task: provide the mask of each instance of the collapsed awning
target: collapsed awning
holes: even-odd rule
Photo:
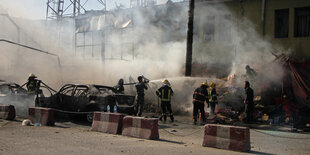
[[[310,108],[310,62],[302,62],[288,61],[289,68],[290,72],[291,82],[295,99],[298,104],[302,104],[305,105]]]

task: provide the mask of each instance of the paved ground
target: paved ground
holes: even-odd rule
[[[243,153],[224,150],[212,148],[202,147],[203,131],[203,126],[192,126],[190,120],[180,117],[176,117],[176,123],[160,123],[160,140],[156,141],[152,140],[144,140],[135,138],[89,131],[90,126],[83,124],[79,124],[68,122],[57,123],[55,127],[49,127],[21,126],[21,120],[13,121],[0,120],[0,154],[87,154],[147,154],[207,154],[282,154],[290,154],[294,155],[303,154],[310,154],[310,134],[306,133],[292,133],[288,132],[253,129],[250,130],[252,151],[248,153]]]

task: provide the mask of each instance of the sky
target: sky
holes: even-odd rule
[[[46,17],[46,13],[47,7],[46,2],[47,4],[47,0],[0,0],[0,13],[7,13],[12,16],[17,17],[21,17],[29,19],[45,19]],[[131,0],[107,0],[107,9],[109,10],[115,8],[115,1],[118,5],[121,4],[126,7],[129,7],[130,1]],[[96,0],[88,0],[86,7],[90,10],[98,10],[100,9],[99,5],[100,3]],[[164,3],[168,0],[157,0],[158,5],[159,4]],[[81,2],[85,2],[87,0],[81,0]],[[69,0],[65,0],[65,3],[70,1]],[[173,0],[176,1],[180,1],[178,0]]]

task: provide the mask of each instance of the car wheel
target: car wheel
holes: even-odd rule
[[[88,113],[87,115],[86,113],[86,118],[87,122],[92,123],[93,121],[93,119],[94,113]]]
[[[85,111],[90,112],[86,114],[85,117],[85,118],[88,123],[92,123],[93,121],[94,112],[96,111],[100,111],[98,107],[88,107],[90,108],[86,108],[88,109]]]

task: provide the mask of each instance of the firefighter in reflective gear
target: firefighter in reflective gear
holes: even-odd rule
[[[137,83],[135,87],[136,87],[137,93],[137,101],[136,110],[140,111],[138,112],[138,116],[141,116],[143,111],[144,101],[144,89],[146,90],[149,88],[146,85],[146,81],[143,81],[143,77],[141,76],[139,76],[138,79],[139,82]]]
[[[119,83],[114,87],[115,91],[115,93],[124,94],[124,88],[123,83],[124,85],[124,81],[125,80],[121,79],[117,82]]]
[[[215,107],[217,103],[218,105],[217,95],[216,88],[216,84],[213,82],[210,83],[211,90],[209,92],[209,97],[210,95],[209,102],[209,103],[211,107],[211,114],[214,115],[215,113]]]
[[[171,104],[171,95],[172,97],[174,93],[170,85],[168,80],[164,80],[163,82],[163,86],[159,88],[156,92],[157,96],[160,98],[162,111],[162,116],[160,118],[161,121],[163,116],[164,120],[165,122],[166,120],[166,111],[168,110],[171,121],[172,123],[174,120],[174,118],[172,113]]]
[[[193,95],[193,113],[194,123],[196,126],[197,122],[197,118],[199,114],[198,110],[199,111],[200,111],[203,122],[207,121],[206,120],[204,108],[205,100],[209,105],[208,89],[207,91],[208,85],[205,81],[204,83],[202,83],[200,87],[196,88]]]
[[[36,79],[37,77],[33,74],[31,73],[29,76],[28,80],[26,84],[27,89],[27,93],[30,95],[32,94],[36,94],[36,96],[39,92],[40,85],[41,81]]]

